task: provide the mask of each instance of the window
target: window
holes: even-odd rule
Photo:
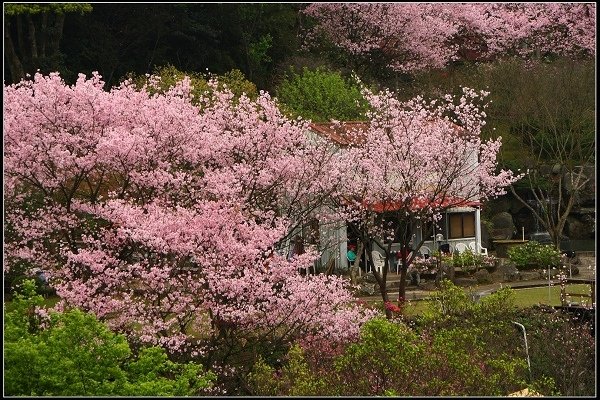
[[[449,234],[451,239],[457,238],[474,237],[475,235],[475,213],[453,213],[449,215],[449,223],[450,227]]]

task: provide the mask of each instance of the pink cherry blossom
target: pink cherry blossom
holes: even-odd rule
[[[312,42],[318,34],[323,34],[337,46],[357,55],[373,56],[378,52],[388,60],[392,69],[409,72],[430,68],[442,68],[450,61],[461,59],[483,60],[505,55],[528,57],[535,53],[540,54],[549,53],[570,56],[595,56],[596,38],[596,12],[594,3],[314,3],[305,8],[305,13],[316,20],[316,27],[307,33],[308,43]]]
[[[376,94],[364,89],[363,95],[370,102],[372,110],[368,115],[369,121],[350,137],[350,144],[339,151],[338,164],[344,166],[346,178],[341,181],[332,197],[332,209],[338,212],[339,218],[347,221],[357,229],[356,233],[365,246],[369,258],[375,242],[385,250],[386,263],[389,263],[391,242],[383,239],[397,237],[401,226],[409,227],[400,238],[400,245],[408,247],[412,232],[411,226],[419,221],[439,219],[444,211],[454,207],[476,204],[505,193],[505,188],[520,178],[508,170],[499,170],[496,159],[501,143],[501,138],[482,142],[479,136],[484,125],[487,92],[464,88],[461,96],[448,96],[430,103],[418,97],[402,103],[389,90]],[[375,272],[380,287],[383,301],[387,302],[386,275]],[[407,267],[412,260],[408,258],[401,267],[400,294],[402,298]],[[398,224],[391,228],[378,217],[384,212]],[[420,243],[412,243],[413,248],[418,249],[425,239]]]
[[[301,340],[308,346],[325,339],[340,343],[357,337],[360,326],[372,313],[356,305],[345,280],[321,275],[302,276],[297,272],[311,267],[319,253],[310,249],[303,255],[290,260],[283,258],[285,239],[296,226],[303,223],[335,188],[336,174],[330,174],[332,157],[323,141],[306,141],[307,121],[286,119],[266,92],[253,101],[243,96],[236,102],[229,90],[215,91],[200,100],[201,108],[191,105],[189,80],[185,79],[166,93],[151,95],[127,82],[106,92],[97,73],[89,79],[82,75],[72,87],[65,84],[58,74],[36,75],[33,80],[4,87],[5,109],[5,180],[7,230],[5,272],[21,260],[48,270],[52,284],[63,301],[58,307],[76,306],[93,313],[114,328],[144,342],[161,345],[173,351],[202,353],[207,350],[193,338],[215,338],[232,329],[243,335],[261,335],[274,340]]]

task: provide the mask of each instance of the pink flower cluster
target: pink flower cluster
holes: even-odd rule
[[[594,3],[314,3],[305,8],[305,13],[316,20],[316,27],[307,34],[307,42],[312,43],[319,34],[323,34],[336,45],[354,54],[368,55],[377,51],[387,59],[391,68],[403,71],[414,71],[432,68],[443,68],[449,61],[460,59],[482,60],[505,55],[529,57],[536,52],[540,54],[549,53],[576,56],[595,56],[596,38],[596,12]]]
[[[189,80],[184,80],[163,94],[151,95],[127,82],[106,92],[97,73],[89,79],[82,75],[73,86],[66,85],[58,74],[36,75],[33,80],[4,87],[5,190],[8,225],[5,272],[22,259],[51,271],[52,284],[64,302],[58,307],[77,306],[108,322],[113,328],[174,351],[200,352],[204,349],[190,347],[193,337],[210,337],[230,328],[256,335],[281,335],[288,341],[299,337],[311,344],[322,340],[347,340],[357,336],[360,325],[370,316],[355,304],[343,280],[322,276],[301,277],[297,271],[311,267],[318,253],[310,251],[290,262],[278,254],[289,231],[304,221],[337,182],[326,163],[332,158],[320,141],[306,142],[307,122],[287,120],[265,92],[255,102],[243,96],[236,102],[228,90],[215,90],[196,106],[191,104]]]

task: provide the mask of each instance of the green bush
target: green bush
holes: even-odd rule
[[[476,270],[482,268],[488,268],[496,266],[497,258],[491,255],[487,256],[482,254],[477,254],[469,249],[462,252],[457,252],[452,255],[452,263],[454,267],[458,267],[462,268],[466,270]]]
[[[211,91],[207,82],[212,76],[218,79],[218,88],[222,89],[225,85],[238,99],[243,93],[251,99],[256,99],[258,96],[258,91],[254,83],[247,80],[241,71],[234,69],[224,74],[215,76],[211,74],[203,74],[195,72],[183,72],[170,65],[155,68],[153,75],[161,78],[158,85],[148,85],[147,89],[150,94],[162,93],[173,87],[187,76],[191,80],[193,98],[192,102],[199,106],[199,99]],[[148,77],[144,75],[137,75],[129,74],[128,78],[132,80],[138,89],[150,83]]]
[[[516,267],[521,270],[541,268],[557,267],[561,265],[561,254],[554,246],[542,244],[536,241],[529,241],[529,242],[509,248],[508,251],[508,256],[511,261],[515,263]]]
[[[364,120],[368,106],[367,102],[363,97],[359,86],[344,79],[340,73],[321,68],[310,70],[305,67],[300,75],[292,69],[288,76],[277,86],[277,97],[285,113],[294,118],[299,116],[305,119],[309,119],[315,122],[328,122],[333,119],[341,121],[349,121]]]
[[[536,307],[522,310],[516,320],[526,326],[533,379],[539,380],[544,377],[554,380],[559,395],[570,397],[583,396],[594,396],[596,392],[596,343],[589,324],[575,321],[570,315],[551,308],[544,309]],[[545,394],[553,394],[549,392],[541,392]]]
[[[76,309],[61,313],[54,312],[48,313],[42,308],[43,298],[35,293],[35,283],[29,279],[23,283],[23,293],[16,294],[8,309],[5,304],[4,368],[5,394],[12,396],[174,396],[197,395],[210,386],[215,376],[210,372],[204,372],[202,366],[191,362],[184,364],[169,361],[164,349],[158,347],[144,348],[137,354],[133,354],[124,335],[116,334],[92,315]]]
[[[554,359],[577,364],[565,369],[571,377],[585,368],[589,369],[577,383],[581,386],[589,384],[594,373],[593,360],[594,350],[589,339],[578,334],[571,340],[562,337],[571,327],[563,320],[546,324],[555,334],[541,333],[556,340],[564,341],[566,345],[552,346],[565,351],[567,346],[580,345],[582,350],[576,351],[577,357],[568,354],[554,355],[556,349],[543,354],[537,346],[549,347],[537,332],[532,332],[533,326],[522,317],[513,300],[514,294],[509,287],[475,301],[448,280],[444,280],[427,315],[406,323],[400,320],[388,320],[382,317],[376,318],[364,324],[358,341],[347,345],[339,355],[330,358],[318,353],[304,354],[299,347],[292,347],[282,365],[274,367],[261,360],[254,365],[248,380],[253,395],[274,396],[464,396],[502,396],[527,388],[545,395],[557,395],[555,380],[563,385],[566,379],[559,380],[558,376],[563,369],[557,369]],[[534,343],[530,345],[533,374],[530,378],[522,333],[512,321],[522,321]],[[579,393],[588,393],[580,387]]]
[[[248,376],[249,387],[254,394],[264,396],[276,396],[280,395],[291,396],[316,396],[326,394],[326,388],[324,380],[312,372],[306,359],[303,351],[298,345],[294,345],[289,349],[284,366],[278,370],[268,364],[261,358],[256,362]]]

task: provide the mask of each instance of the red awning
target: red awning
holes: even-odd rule
[[[447,209],[454,207],[480,207],[480,201],[468,200],[457,197],[445,197],[442,199],[420,198],[412,199],[409,205],[404,202],[397,201],[379,202],[371,204],[363,200],[362,206],[378,213],[400,210],[404,208],[409,207],[411,211],[417,211],[425,208],[434,210]]]

